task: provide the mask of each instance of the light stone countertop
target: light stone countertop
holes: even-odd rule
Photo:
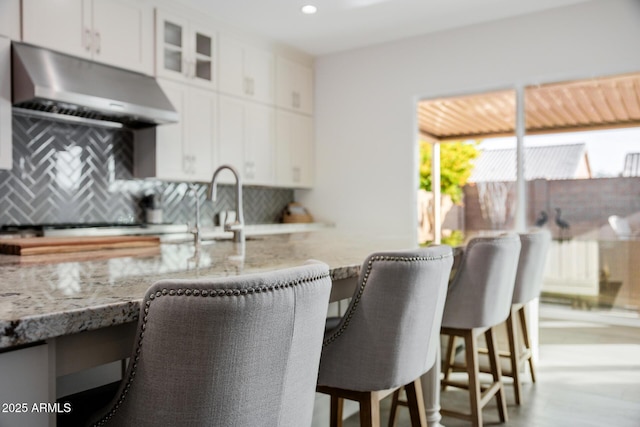
[[[228,240],[204,242],[196,258],[193,242],[164,243],[158,248],[129,249],[65,254],[22,256],[0,255],[0,349],[45,340],[49,338],[131,322],[137,319],[140,302],[147,288],[157,280],[164,278],[193,278],[231,276],[272,270],[300,265],[311,258],[328,263],[334,280],[358,277],[362,262],[371,252],[408,248],[407,242],[394,237],[348,236],[332,228],[317,231],[248,237],[244,250],[244,257],[237,257],[242,250],[239,245]]]

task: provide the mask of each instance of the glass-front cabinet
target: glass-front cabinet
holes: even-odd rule
[[[158,31],[156,42],[156,75],[212,89],[216,88],[215,64],[214,60],[216,40],[215,39],[215,30],[204,27],[185,18],[168,13],[157,8],[156,13],[156,27]]]

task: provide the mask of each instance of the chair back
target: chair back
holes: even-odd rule
[[[128,369],[116,397],[95,425],[140,426],[304,426],[311,425],[318,368],[331,284],[328,268],[325,264],[313,263],[299,267],[257,274],[225,278],[184,280],[163,280],[152,285],[145,295],[141,309],[137,337]]]
[[[545,229],[540,229],[520,234],[521,248],[514,290],[512,304],[524,304],[538,297],[541,291],[545,266],[548,252],[552,238],[550,230]]]
[[[510,312],[521,244],[518,235],[510,233],[492,237],[479,237],[471,239],[464,250],[461,263],[449,287],[442,323],[443,327],[463,329],[481,328],[494,326],[506,320]]]
[[[365,260],[360,274],[358,286],[344,316],[335,328],[326,332],[322,354],[318,385],[360,391],[384,390],[404,385],[414,380],[432,367],[435,360],[447,284],[453,260],[452,250],[449,246],[444,245],[412,250],[374,253]]]

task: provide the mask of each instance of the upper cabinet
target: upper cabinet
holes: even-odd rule
[[[154,129],[155,135],[150,141],[137,137],[134,149],[135,175],[140,178],[153,177],[165,180],[188,182],[207,182],[212,178],[215,150],[217,103],[217,94],[212,91],[179,83],[171,80],[158,79],[158,82],[180,115],[180,122],[158,126]]]
[[[278,107],[310,115],[313,114],[313,72],[312,68],[304,64],[279,56],[276,58],[276,103]]]
[[[310,116],[279,110],[276,116],[276,182],[278,186],[294,188],[309,188],[313,186],[314,180],[314,166],[313,120]]]
[[[275,61],[273,53],[247,44],[226,35],[221,35],[219,45],[220,70],[219,83],[219,90],[224,93],[267,104],[273,104],[275,99],[275,82],[274,78],[275,72]]]
[[[275,111],[274,107],[242,100],[235,97],[220,95],[219,99],[218,122],[218,147],[217,159],[219,164],[231,164],[239,170],[245,184],[260,185],[275,185],[274,159],[275,145]],[[223,179],[224,183],[229,182]]]
[[[83,57],[107,64],[152,75],[153,67],[153,8],[147,0],[61,0],[44,2],[40,0],[22,0],[22,23],[23,41],[76,56]]]
[[[12,120],[11,97],[11,56],[10,39],[0,36],[0,169],[12,169]]]
[[[13,40],[20,40],[20,0],[0,0],[0,36],[5,36]]]
[[[210,89],[216,88],[216,67],[215,48],[216,44],[215,31],[197,24],[185,18],[171,14],[157,8],[156,13],[156,75],[199,86]]]

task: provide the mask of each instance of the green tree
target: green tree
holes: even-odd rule
[[[440,143],[441,188],[441,192],[450,196],[453,202],[457,204],[461,202],[463,193],[462,188],[466,183],[472,172],[474,165],[473,160],[477,158],[479,154],[478,145],[480,141],[471,142],[461,141]],[[431,169],[432,147],[431,143],[424,141],[420,141],[420,188],[431,192],[432,178]]]

